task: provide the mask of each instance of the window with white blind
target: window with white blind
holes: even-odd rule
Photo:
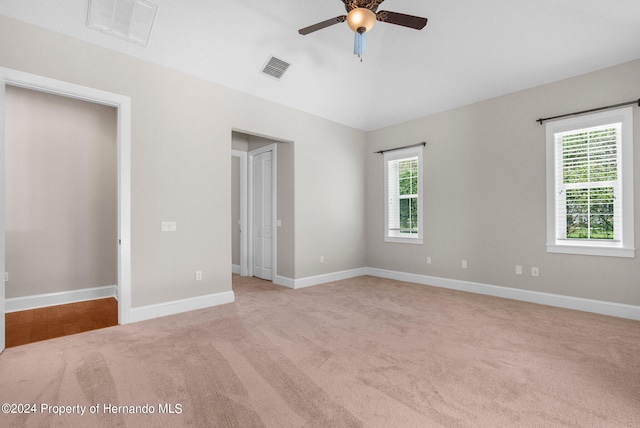
[[[628,257],[634,257],[633,214],[633,180],[632,107],[614,110],[547,123],[547,248],[549,252]]]
[[[422,158],[423,146],[384,152],[385,176],[385,233],[384,237],[386,242],[399,242],[423,244],[422,226],[423,207],[422,188]]]

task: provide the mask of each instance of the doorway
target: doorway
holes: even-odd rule
[[[7,86],[13,86],[114,107],[117,109],[117,238],[117,277],[118,321],[122,325],[130,322],[131,299],[130,226],[130,135],[131,119],[130,98],[98,90],[5,68],[0,68],[0,118],[5,117],[5,95]],[[5,210],[4,201],[6,193],[5,172],[5,122],[2,118],[0,138],[0,211],[2,215],[0,222],[0,264],[2,272],[6,272],[5,259],[6,255]],[[3,309],[0,319],[0,352],[5,346],[5,298],[6,288],[3,280],[0,292],[0,305]]]

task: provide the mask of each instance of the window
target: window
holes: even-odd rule
[[[401,242],[423,244],[422,223],[423,214],[422,203],[422,158],[423,146],[384,152],[385,174],[385,242]]]
[[[632,107],[547,123],[547,251],[552,252],[627,257],[634,257],[633,214],[633,178]]]

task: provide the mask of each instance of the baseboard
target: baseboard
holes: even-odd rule
[[[5,299],[5,312],[7,313],[52,306],[111,297],[117,297],[117,286],[114,285],[98,287],[43,294],[13,298],[9,298]]]
[[[565,308],[636,320],[640,320],[640,306],[631,305],[546,293],[485,284],[400,272],[374,268],[366,268],[366,274],[377,277],[409,282],[456,290],[505,298],[550,306]]]
[[[133,308],[131,310],[131,322],[137,322],[170,315],[211,307],[234,302],[235,298],[233,291],[227,291],[218,293],[163,303]]]
[[[305,288],[308,287],[327,283],[356,277],[366,275],[366,268],[358,268],[349,270],[336,272],[314,276],[297,279],[285,278],[287,277],[276,276],[273,281],[276,284],[295,289]]]
[[[232,264],[232,273],[240,275],[241,273],[241,269],[240,265],[238,265]]]

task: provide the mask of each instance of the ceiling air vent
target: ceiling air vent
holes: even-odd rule
[[[87,24],[88,27],[129,41],[143,46],[147,45],[153,23],[155,19],[157,9],[157,5],[144,0],[89,0],[89,6]]]
[[[263,68],[262,73],[279,80],[288,68],[290,64],[282,60],[272,56],[267,62]]]

